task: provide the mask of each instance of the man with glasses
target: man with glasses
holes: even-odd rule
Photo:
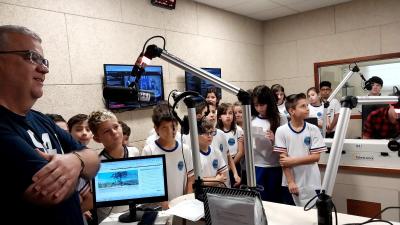
[[[326,138],[332,138],[334,137],[335,129],[338,119],[341,106],[338,100],[334,98],[329,102],[329,106],[327,109],[327,117]],[[321,101],[326,102],[329,97],[330,96],[332,91],[331,87],[331,83],[328,81],[324,81],[320,82],[320,91]]]
[[[79,176],[90,180],[96,173],[99,166],[99,160],[95,151],[88,149],[78,143],[66,132],[57,126],[52,120],[41,113],[31,109],[34,104],[43,94],[43,87],[45,76],[49,71],[49,61],[43,57],[43,51],[40,37],[35,33],[25,27],[10,25],[0,26],[0,146],[4,162],[0,164],[3,183],[0,189],[3,194],[2,202],[5,206],[1,214],[19,221],[22,224],[83,224],[83,220],[80,205],[79,195],[75,190]]]

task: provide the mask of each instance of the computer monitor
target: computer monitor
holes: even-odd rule
[[[152,156],[146,156],[109,160],[102,161],[98,173],[92,180],[93,192],[93,199],[95,208],[101,207],[125,205],[129,205],[129,212],[120,216],[120,222],[132,222],[140,220],[140,216],[136,212],[136,204],[143,203],[150,203],[167,201],[168,197],[165,155],[154,155]]]
[[[193,91],[197,92],[206,98],[206,93],[209,88],[215,87],[214,85],[209,82],[205,80],[195,76],[189,72],[185,71],[185,85],[186,91]],[[204,70],[220,78],[221,78],[221,68],[201,68]],[[217,87],[217,93],[221,98],[221,89]]]
[[[129,101],[119,102],[111,101],[106,99],[105,104],[106,108],[113,111],[118,111],[133,110],[152,106],[157,104],[159,101],[164,100],[164,94],[163,77],[162,66],[149,65],[145,67],[145,72],[141,77],[139,81],[139,89],[143,91],[153,92],[155,98],[148,102]],[[134,65],[115,64],[104,64],[104,86],[108,86],[127,87],[137,78],[130,75]]]

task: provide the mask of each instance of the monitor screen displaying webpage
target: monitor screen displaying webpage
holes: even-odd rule
[[[148,156],[128,158],[113,160],[102,161],[100,169],[97,174],[93,179],[93,193],[95,205],[99,207],[146,203],[165,201],[168,199],[167,183],[165,157],[164,155],[156,155],[154,156]]]

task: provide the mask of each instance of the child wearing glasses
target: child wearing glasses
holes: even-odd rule
[[[221,152],[212,145],[213,138],[216,132],[213,123],[207,119],[203,119],[201,123],[198,123],[198,135],[200,152],[201,166],[201,173],[203,177],[204,185],[211,186],[225,186],[225,182],[227,181],[228,168],[223,157]]]
[[[197,119],[201,119],[204,117],[211,123],[215,131],[213,134],[212,142],[211,144],[215,149],[220,151],[225,162],[231,170],[233,174],[234,186],[240,185],[241,179],[237,172],[236,166],[234,161],[229,151],[229,147],[223,131],[219,129],[216,129],[217,115],[217,109],[212,103],[208,102],[206,103],[201,103],[196,106],[196,111]],[[229,177],[226,178],[225,185],[227,187],[231,187],[231,182]],[[187,136],[186,141],[190,143],[190,141]],[[209,111],[206,116],[207,108],[208,106]]]
[[[158,155],[162,154],[166,157],[168,184],[168,200],[172,200],[177,197],[192,192],[194,180],[192,157],[189,147],[176,140],[176,134],[178,129],[178,125],[177,121],[169,111],[169,106],[167,102],[162,103],[157,105],[153,111],[152,119],[158,139],[148,144],[143,148],[142,155]],[[169,208],[164,201],[163,208]]]

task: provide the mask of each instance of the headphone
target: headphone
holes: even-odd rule
[[[175,109],[178,103],[183,99],[184,99],[189,96],[194,97],[200,97],[206,104],[207,109],[204,116],[203,116],[201,120],[197,120],[197,126],[200,127],[201,123],[203,120],[210,112],[209,106],[204,97],[199,94],[198,92],[190,91],[186,91],[174,98],[174,103],[171,109],[170,108],[170,112],[173,116],[177,120],[181,127],[181,133],[186,135],[189,134],[189,119],[186,115],[181,119],[176,112]],[[170,95],[175,91],[177,90],[171,90]],[[168,100],[169,102],[169,97]]]
[[[365,89],[369,91],[373,90],[372,89],[372,84],[369,78],[366,82],[365,80],[364,86],[364,90]]]
[[[365,90],[369,90],[368,91],[372,90],[372,83],[369,78],[367,81],[361,72],[360,75],[361,78],[364,82],[364,84],[362,88]]]
[[[373,83],[377,83],[381,85],[382,87],[383,83],[383,80],[381,78],[374,76],[370,78],[367,81],[364,77],[363,74],[360,73],[361,78],[363,79],[364,83],[363,89],[366,90],[371,91],[372,89],[372,87]]]

